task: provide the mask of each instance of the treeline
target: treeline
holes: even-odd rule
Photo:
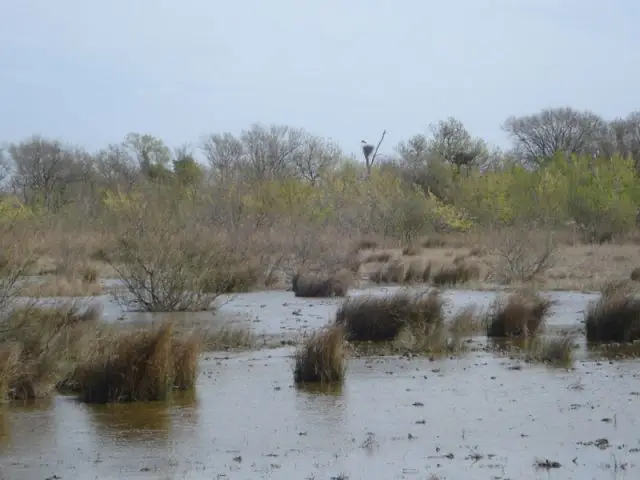
[[[608,121],[591,112],[557,107],[526,116],[508,118],[503,126],[511,141],[511,148],[504,152],[471,135],[460,121],[450,118],[431,126],[428,132],[411,137],[391,149],[383,143],[380,152],[392,152],[370,160],[368,169],[359,158],[349,157],[337,144],[293,127],[254,125],[239,135],[224,133],[207,135],[194,146],[169,147],[161,139],[147,134],[130,133],[124,140],[93,153],[55,139],[34,136],[5,146],[2,150],[0,176],[4,200],[1,212],[19,210],[40,216],[64,216],[80,223],[94,222],[123,204],[155,202],[155,208],[177,201],[199,212],[193,217],[224,228],[266,227],[281,224],[322,226],[407,239],[434,231],[467,230],[472,228],[533,222],[556,229],[574,223],[588,241],[605,239],[634,229],[640,198],[636,179],[640,160],[640,112],[633,112],[625,118]]]

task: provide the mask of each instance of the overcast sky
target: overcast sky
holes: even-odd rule
[[[171,147],[189,141],[195,144],[204,133],[229,131],[237,134],[253,122],[290,124],[338,141],[348,152],[358,151],[362,138],[374,142],[384,128],[389,131],[384,151],[390,151],[398,141],[426,130],[429,124],[452,115],[463,121],[472,133],[504,147],[506,138],[500,127],[507,115],[532,113],[545,107],[566,105],[595,111],[609,119],[640,108],[640,61],[640,2],[629,0],[452,0],[444,1],[421,0],[224,0],[0,0],[0,141],[15,141],[34,133],[59,138],[93,149],[120,140],[130,131],[160,135]]]

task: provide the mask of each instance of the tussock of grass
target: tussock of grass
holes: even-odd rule
[[[369,250],[378,248],[379,243],[374,240],[370,239],[362,239],[356,244],[355,249],[356,251],[365,250]]]
[[[384,263],[389,262],[392,256],[390,252],[381,251],[383,252],[377,252],[371,253],[364,257],[363,263]]]
[[[309,272],[299,272],[295,274],[292,280],[292,289],[296,297],[342,297],[346,295],[349,287],[353,281],[353,273],[345,268],[332,275],[325,275]]]
[[[74,362],[88,353],[92,347],[91,340],[95,338],[99,329],[97,323],[101,313],[99,308],[93,306],[83,311],[73,304],[63,306],[42,308],[30,306],[13,310],[0,324],[0,355],[3,365],[0,369],[1,400],[22,400],[49,396],[52,393],[56,384],[68,375]]]
[[[478,315],[476,305],[470,305],[456,312],[456,313],[451,320],[450,325],[451,332],[457,335],[472,335],[486,330],[485,319]]]
[[[420,258],[417,258],[410,261],[403,280],[404,283],[424,283],[428,282],[430,276],[431,270],[431,264],[425,260]]]
[[[632,295],[638,291],[637,287],[632,281],[626,280],[613,280],[603,284],[599,290],[603,298],[607,298],[620,295]]]
[[[554,366],[559,366],[570,367],[573,361],[573,338],[570,336],[558,336],[556,337],[539,337],[533,338],[527,347],[526,357],[528,361],[539,362]]]
[[[412,294],[400,292],[393,295],[382,297],[352,297],[347,299],[338,310],[336,316],[336,324],[344,326],[346,338],[350,341],[387,341],[395,339],[402,330],[408,327],[416,334],[420,335],[430,331],[434,325],[443,322],[443,303],[437,291],[426,294]]]
[[[263,272],[261,266],[254,262],[245,262],[245,263],[229,267],[228,270],[219,270],[208,272],[204,277],[202,285],[202,291],[208,294],[219,294],[242,293],[248,292],[259,283]]]
[[[201,332],[201,346],[204,351],[214,351],[253,348],[256,344],[256,338],[252,331],[244,327],[240,326],[226,325],[228,326],[209,328]]]
[[[372,271],[369,277],[371,282],[378,283],[394,283],[398,284],[417,283],[423,283],[428,281],[431,273],[431,264],[422,258],[414,258],[408,262],[402,259],[396,259],[384,264],[380,264],[377,268]]]
[[[588,342],[611,343],[629,343],[640,339],[640,299],[622,288],[615,291],[608,291],[602,295],[600,299],[590,304],[585,313],[586,334]]]
[[[101,284],[93,282],[87,282],[80,278],[71,278],[64,276],[49,276],[42,281],[40,280],[30,282],[22,288],[20,293],[25,296],[34,298],[49,297],[73,297],[94,296],[102,294],[104,290]]]
[[[479,266],[473,263],[468,263],[460,260],[459,262],[440,268],[438,272],[433,275],[432,280],[433,284],[439,286],[453,286],[469,282],[480,278],[480,270]]]
[[[599,343],[595,342],[588,345],[589,349],[598,356],[610,359],[631,359],[640,357],[640,340],[627,343]]]
[[[551,301],[531,292],[518,292],[510,295],[505,299],[496,299],[487,317],[487,337],[524,337],[536,335],[542,327],[552,305]]]
[[[344,331],[341,325],[333,325],[322,331],[312,333],[298,350],[295,357],[294,380],[296,384],[305,383],[318,383],[325,384],[342,382],[345,374],[344,341]]]
[[[447,241],[442,237],[434,236],[424,238],[421,244],[423,248],[441,248],[447,246]]]
[[[420,254],[422,250],[421,245],[412,244],[404,247],[402,251],[402,254],[406,256],[416,256]]]
[[[116,334],[102,345],[91,357],[77,367],[74,378],[78,385],[79,399],[87,403],[104,403],[163,400],[167,399],[175,388],[187,390],[194,387],[197,369],[197,360],[200,344],[194,337],[177,337],[173,335],[173,325],[168,322],[157,328],[146,330],[124,330]]]

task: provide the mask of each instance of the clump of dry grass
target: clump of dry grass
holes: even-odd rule
[[[341,325],[333,325],[322,331],[312,333],[298,350],[295,355],[294,380],[296,384],[305,383],[319,383],[323,384],[340,382],[344,379],[345,369],[344,344],[344,331]]]
[[[421,258],[414,258],[408,262],[402,259],[396,259],[385,264],[381,264],[376,268],[372,270],[369,276],[370,281],[377,283],[395,283],[399,284],[414,283],[421,283],[428,282],[431,272],[431,263]]]
[[[459,336],[470,335],[484,331],[486,328],[485,319],[478,314],[476,305],[469,305],[458,311],[453,317],[450,322],[450,329],[452,333]]]
[[[48,396],[53,391],[56,384],[68,375],[76,361],[88,353],[92,347],[92,342],[100,332],[97,323],[101,310],[94,305],[83,311],[73,304],[63,306],[53,307],[37,307],[31,306],[14,309],[0,324],[0,348],[3,352],[1,356],[7,362],[0,373],[4,377],[0,382],[3,386],[2,399],[28,399]]]
[[[638,291],[637,287],[632,281],[628,280],[611,280],[601,285],[599,290],[603,298],[608,298],[613,296],[624,295],[632,295]]]
[[[420,254],[422,250],[421,246],[416,244],[412,244],[405,246],[402,251],[403,256],[415,256],[420,255]]]
[[[6,401],[14,391],[16,380],[20,375],[22,347],[20,343],[16,342],[7,342],[0,345],[0,402]]]
[[[431,270],[431,264],[425,260],[421,258],[416,258],[411,260],[408,264],[403,281],[403,283],[425,283],[429,281]]]
[[[370,239],[365,238],[356,243],[355,248],[356,251],[365,250],[369,250],[378,248],[379,245],[377,241]]]
[[[545,319],[548,314],[553,303],[549,300],[531,292],[521,291],[507,296],[506,301],[500,298],[495,301],[487,316],[487,337],[522,337],[535,336],[544,324]]]
[[[438,293],[434,292],[427,294],[412,294],[400,292],[395,294],[383,297],[352,297],[347,299],[338,310],[336,316],[336,324],[341,325],[345,328],[345,335],[349,341],[387,341],[395,339],[402,330],[408,327],[415,335],[424,335],[432,331],[434,327],[443,323],[443,302]]]
[[[179,337],[174,335],[172,323],[168,322],[157,328],[140,330],[123,330],[116,333],[101,345],[90,358],[79,364],[74,373],[80,400],[89,403],[105,403],[162,400],[167,399],[176,387],[185,390],[194,388],[197,370],[197,358],[201,344],[195,336]]]
[[[255,262],[248,261],[235,265],[229,265],[228,268],[212,270],[208,272],[203,276],[202,285],[202,290],[207,294],[213,295],[220,294],[241,293],[249,291],[258,284],[263,274],[263,270],[259,264]]]
[[[39,280],[28,282],[21,290],[22,295],[34,298],[49,297],[73,297],[94,296],[102,294],[104,290],[101,284],[94,282],[86,282],[79,278],[70,278],[66,276],[49,276],[43,280]]]
[[[616,287],[610,287],[604,290],[602,296],[597,301],[591,302],[585,313],[586,335],[588,341],[603,343],[629,343],[640,339],[640,300],[633,293],[619,285]]]
[[[573,361],[573,345],[574,341],[571,336],[565,335],[564,336],[548,337],[539,337],[533,338],[527,347],[526,360],[533,362],[539,362],[554,366],[570,367]]]
[[[591,351],[599,356],[610,359],[628,359],[640,357],[640,340],[626,343],[592,343],[587,345]]]
[[[459,261],[447,266],[442,267],[433,275],[432,280],[433,284],[439,286],[453,286],[480,279],[480,267],[476,264],[463,261]]]
[[[293,276],[292,283],[292,289],[296,297],[341,297],[345,296],[354,279],[351,271],[347,269],[342,269],[331,275],[325,275],[313,272],[298,272]]]
[[[430,236],[425,238],[424,238],[421,244],[422,247],[427,249],[432,248],[441,248],[447,246],[447,242],[444,237],[436,236]]]
[[[253,348],[256,344],[256,338],[252,331],[242,326],[227,325],[225,326],[208,328],[200,330],[201,340],[201,346],[204,351],[214,351]]]
[[[392,256],[390,252],[384,251],[380,252],[373,252],[364,257],[363,263],[384,263],[389,262]]]

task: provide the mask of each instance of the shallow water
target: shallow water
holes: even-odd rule
[[[353,479],[429,478],[433,473],[442,478],[582,479],[599,478],[638,478],[636,463],[640,463],[640,435],[636,434],[640,409],[639,362],[579,362],[573,372],[523,364],[521,371],[509,368],[514,362],[478,350],[456,360],[350,359],[346,383],[341,389],[328,393],[293,388],[291,349],[279,349],[230,355],[210,354],[203,357],[196,395],[184,396],[169,404],[87,406],[69,397],[58,397],[45,404],[0,410],[0,479],[55,478],[195,478],[332,478],[344,474]],[[208,323],[248,322],[257,334],[285,336],[324,325],[331,320],[342,299],[299,299],[290,292],[270,291],[219,298],[219,311],[185,314],[190,320]],[[585,307],[596,295],[553,291],[547,295],[556,301],[549,324],[554,328],[579,327]],[[449,314],[472,303],[484,309],[495,299],[495,293],[454,290],[444,292]],[[155,321],[163,316],[125,312],[109,296],[99,297],[107,321]],[[379,295],[399,289],[394,287],[353,290],[350,295]],[[561,468],[540,471],[533,466],[536,459],[560,462]],[[596,446],[587,443],[605,438]]]
[[[222,296],[216,302],[218,308],[215,314],[209,311],[205,312],[174,314],[168,314],[174,317],[183,316],[191,322],[211,324],[239,323],[248,324],[257,335],[281,336],[286,337],[299,332],[324,326],[333,319],[338,306],[344,301],[340,298],[326,299],[296,298],[292,292],[282,291],[266,291]],[[547,324],[554,328],[579,326],[585,309],[589,301],[598,298],[598,294],[589,294],[574,292],[544,292],[542,294],[556,302],[551,311]],[[80,299],[84,302],[96,302],[102,304],[105,321],[112,322],[116,321],[147,322],[160,320],[168,315],[139,312],[126,312],[109,294],[97,297]],[[442,295],[447,301],[446,309],[449,314],[473,304],[485,309],[496,299],[497,293],[462,290],[445,290]],[[389,294],[398,291],[402,287],[373,287],[365,289],[354,289],[349,292],[350,296]],[[42,304],[64,301],[60,299],[41,299]]]
[[[171,404],[88,406],[60,396],[47,408],[12,408],[2,414],[0,457],[2,479],[51,478],[54,474],[63,479],[108,478],[232,478],[332,478],[344,473],[352,479],[428,478],[432,473],[442,478],[582,479],[601,478],[639,478],[640,442],[638,413],[640,409],[639,363],[579,363],[572,372],[525,365],[522,370],[509,370],[510,361],[475,352],[461,359],[436,361],[397,359],[354,359],[349,362],[345,386],[330,393],[294,389],[290,348],[233,355],[209,355],[203,361],[196,395]],[[536,459],[560,462],[561,467],[547,471],[534,468]]]

